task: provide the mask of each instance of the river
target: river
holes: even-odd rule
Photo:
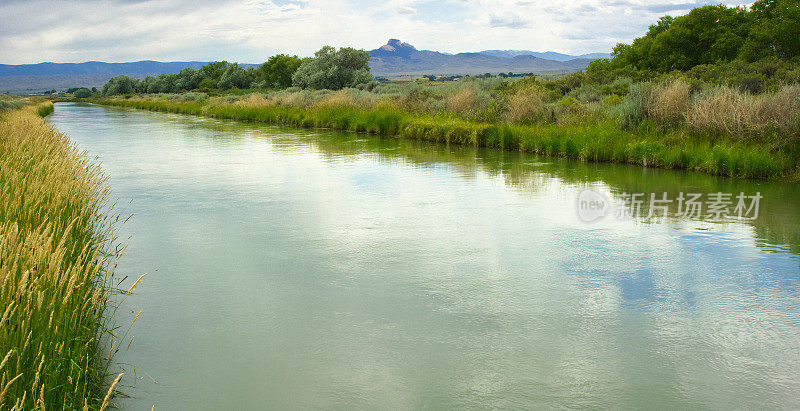
[[[471,147],[457,147],[347,133],[296,129],[73,103],[58,103],[48,121],[104,166],[118,213],[131,217],[117,232],[128,247],[116,271],[118,278],[148,273],[133,295],[119,301],[117,316],[123,332],[140,308],[142,312],[114,359],[125,373],[121,390],[131,397],[115,399],[123,409],[404,408],[656,407],[661,408],[800,408],[800,191],[797,184],[726,179],[692,172],[648,169],[636,166],[586,163]],[[701,194],[703,211],[693,216],[677,203],[683,192]],[[722,193],[726,219],[710,212],[715,193]],[[659,209],[651,199],[672,199]]]

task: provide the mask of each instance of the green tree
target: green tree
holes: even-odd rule
[[[104,85],[103,90],[103,95],[108,95],[127,94],[132,93],[136,91],[137,87],[138,80],[129,77],[127,76],[121,75],[115,77],[111,79]]]
[[[91,96],[92,92],[88,88],[82,87],[80,88],[79,88],[73,92],[74,97],[79,98],[87,98]]]
[[[769,56],[773,56],[783,59],[790,59],[800,55],[800,2],[793,0],[761,0],[754,3],[751,9],[753,24],[748,37],[741,51],[741,56],[750,61],[758,60]]]
[[[204,78],[203,74],[200,70],[196,70],[191,68],[186,68],[177,73],[174,83],[175,91],[192,90],[199,88],[200,83]]]
[[[228,65],[224,70],[219,78],[218,85],[219,88],[225,90],[233,88],[237,88],[242,89],[249,88],[253,80],[247,71],[236,63]]]
[[[338,90],[347,87],[354,87],[359,84],[369,83],[372,79],[368,64],[370,57],[368,52],[348,47],[337,49],[331,46],[325,46],[316,52],[314,58],[304,60],[292,77],[292,82],[294,86],[305,88]]]
[[[254,75],[257,80],[264,83],[269,87],[281,89],[292,86],[292,77],[303,62],[298,56],[291,56],[283,54],[279,54],[271,57],[254,71]]]
[[[667,16],[661,18],[658,23],[650,27],[645,36],[635,39],[631,45],[618,44],[613,51],[614,60],[621,65],[632,65],[638,68],[664,72],[675,70],[687,70],[699,64],[711,64],[723,61],[730,61],[736,58],[749,33],[752,19],[747,10],[739,7],[730,8],[723,5],[697,7],[685,15],[674,18]]]

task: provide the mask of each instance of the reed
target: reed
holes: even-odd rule
[[[0,359],[0,409],[95,409],[101,406],[108,391],[104,390],[108,360],[100,351],[105,343],[113,340],[114,323],[106,314],[111,294],[112,267],[118,255],[111,251],[113,218],[107,206],[108,186],[99,166],[72,145],[66,136],[56,131],[40,118],[53,111],[52,103],[47,102],[0,114]]]
[[[190,109],[159,100],[106,99],[95,101],[102,104],[170,112],[186,112],[219,118],[302,127],[324,128],[369,133],[450,144],[464,144],[522,151],[545,155],[571,158],[587,161],[624,163],[672,169],[686,169],[739,178],[798,180],[798,160],[780,150],[752,142],[717,139],[703,135],[659,128],[623,130],[612,120],[577,121],[563,124],[550,123],[523,125],[477,122],[448,115],[416,115],[388,105],[383,105],[373,109],[364,109],[350,106],[324,105],[301,107],[278,105],[251,106],[232,103],[208,104],[198,109],[194,106]],[[575,104],[571,99],[563,110],[572,110]],[[575,113],[583,118],[587,114]]]

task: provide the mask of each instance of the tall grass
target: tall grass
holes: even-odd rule
[[[467,144],[593,161],[639,164],[654,167],[686,169],[733,177],[797,179],[796,163],[782,152],[771,150],[767,147],[738,141],[714,141],[676,131],[656,129],[646,130],[621,130],[614,121],[598,119],[588,123],[577,121],[570,123],[521,125],[470,121],[447,115],[421,115],[409,113],[400,108],[385,106],[369,109],[348,106],[326,105],[303,107],[268,104],[218,103],[198,107],[189,102],[181,106],[171,102],[155,99],[107,99],[97,101],[104,104],[168,112],[190,112],[194,114],[228,119],[305,127],[325,128],[377,134],[452,144]],[[572,97],[561,104],[565,112],[589,111]],[[261,101],[259,97],[253,97],[253,101]]]
[[[104,315],[109,306],[112,266],[118,255],[110,252],[112,216],[107,213],[108,186],[100,168],[70,144],[66,136],[54,130],[41,119],[40,115],[52,112],[52,102],[0,114],[0,409],[102,409],[104,399],[110,391],[103,389],[108,352],[103,348],[104,341],[114,340],[112,322]]]

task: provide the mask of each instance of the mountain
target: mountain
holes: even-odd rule
[[[39,93],[52,89],[61,90],[73,87],[96,87],[100,88],[110,79],[118,75],[125,75],[135,78],[143,78],[147,76],[156,76],[163,73],[176,73],[185,68],[191,68],[198,69],[208,63],[196,61],[180,62],[162,62],[144,61],[120,63],[109,63],[94,61],[79,63],[55,63],[49,62],[34,64],[12,65],[0,64],[0,92],[23,93]],[[256,66],[253,64],[239,64],[245,67]]]
[[[528,55],[538,57],[544,59],[564,62],[575,59],[589,59],[591,60],[611,57],[610,53],[593,53],[578,55],[569,55],[550,51],[546,52],[537,52],[526,50],[486,50],[479,53],[500,57],[511,58],[522,55]]]
[[[197,69],[208,63],[195,61],[187,62],[170,62],[144,61],[121,63],[109,63],[94,61],[80,63],[53,63],[49,62],[34,64],[12,65],[0,64],[0,76],[47,75],[77,75],[100,74],[141,74],[160,73],[176,73],[187,67]]]
[[[427,74],[440,75],[499,73],[504,72],[526,73],[530,72],[539,74],[572,72],[581,70],[587,67],[592,58],[576,58],[564,60],[546,59],[531,55],[523,55],[504,56],[489,54],[484,52],[449,54],[433,51],[416,49],[413,45],[401,41],[397,39],[390,39],[387,44],[369,52],[371,57],[369,64],[373,75],[380,76],[403,75],[423,75]]]
[[[446,75],[496,73],[506,72],[544,74],[573,72],[586,68],[592,59],[608,57],[608,54],[596,53],[574,56],[551,52],[539,53],[522,50],[490,50],[474,53],[461,53],[453,54],[417,49],[412,45],[396,39],[390,39],[387,44],[369,52],[371,57],[369,64],[373,75],[380,76],[403,75]],[[112,77],[122,75],[138,78],[176,72],[188,67],[197,69],[208,63],[199,61],[175,62],[144,61],[121,63],[110,63],[91,61],[82,63],[47,63],[15,65],[0,64],[0,92],[25,93],[35,93],[53,89],[61,90],[71,87],[100,87]],[[256,66],[252,64],[240,64],[245,67]]]

